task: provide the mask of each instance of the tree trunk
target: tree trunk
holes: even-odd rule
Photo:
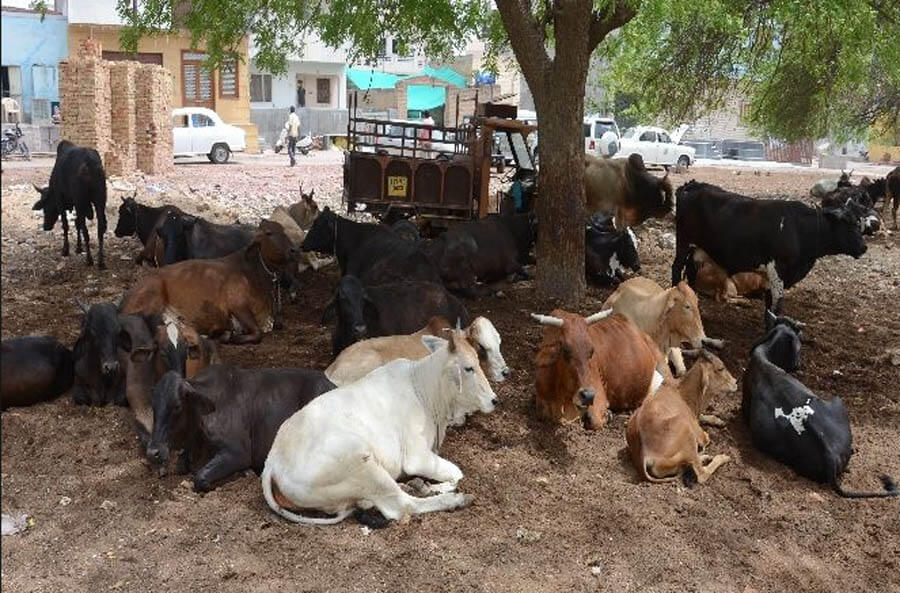
[[[538,222],[536,289],[542,298],[555,298],[567,304],[576,304],[585,293],[584,251],[585,229],[584,149],[582,124],[584,83],[586,72],[580,75],[570,70],[569,74],[574,80],[567,80],[565,84],[549,85],[536,105],[540,131],[540,168],[536,206]]]

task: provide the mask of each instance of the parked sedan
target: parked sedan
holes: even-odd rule
[[[620,149],[614,158],[627,158],[632,154],[636,153],[641,155],[646,165],[655,165],[667,168],[676,164],[685,167],[689,166],[694,163],[696,152],[695,148],[677,143],[687,126],[683,126],[673,133],[674,141],[664,129],[648,126],[637,126],[626,131],[620,142]]]
[[[232,153],[246,150],[246,132],[239,127],[225,123],[215,112],[207,108],[197,107],[175,108],[172,113],[174,154],[176,158],[187,157],[207,156],[211,162],[218,164],[226,163]]]

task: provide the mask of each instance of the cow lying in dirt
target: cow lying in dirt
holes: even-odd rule
[[[470,504],[472,497],[455,491],[464,474],[456,465],[437,455],[449,425],[460,425],[474,412],[491,413],[496,406],[496,397],[480,367],[477,354],[460,331],[450,331],[447,340],[431,336],[421,338],[431,354],[417,361],[399,359],[379,368],[358,381],[331,391],[327,396],[316,399],[282,423],[269,452],[261,478],[264,499],[274,512],[293,522],[309,524],[333,524],[341,521],[357,509],[377,509],[387,520],[396,520],[408,515],[461,508]],[[425,488],[435,496],[415,497],[404,492],[396,481],[401,475],[421,477],[438,482]],[[328,518],[312,518],[304,510],[315,510],[334,515]]]
[[[753,347],[742,382],[742,413],[749,426],[754,446],[790,467],[800,475],[821,483],[830,484],[840,496],[850,498],[898,497],[897,485],[889,476],[881,476],[884,492],[854,492],[845,490],[841,484],[841,478],[846,469],[853,451],[851,426],[846,408],[840,397],[834,397],[829,401],[822,400],[790,373],[798,368],[800,359],[802,324],[788,317],[776,316],[767,310],[767,324],[770,328],[766,336]]]
[[[201,492],[209,491],[234,474],[246,469],[261,473],[276,433],[284,421],[315,398],[335,387],[321,371],[299,368],[243,369],[227,365],[212,365],[192,378],[185,379],[177,372],[166,373],[153,390],[154,430],[147,450],[150,461],[162,469],[168,462],[170,445],[183,449],[177,470],[184,473],[195,467],[194,489]],[[182,421],[185,425],[183,431],[177,428]]]
[[[742,303],[748,302],[746,297],[761,298],[769,288],[768,279],[765,267],[751,272],[739,272],[730,276],[726,271],[712,260],[707,253],[698,247],[693,247],[692,252],[687,262],[685,273],[688,283],[698,292],[714,298],[719,302]]]
[[[434,317],[429,320],[429,324],[414,334],[377,337],[357,342],[344,349],[331,365],[325,371],[326,376],[337,385],[345,385],[363,377],[373,370],[397,358],[419,359],[430,354],[420,338],[426,335],[442,337],[451,326],[444,317]],[[503,382],[510,373],[500,350],[501,337],[493,325],[486,317],[477,317],[463,332],[467,340],[478,353],[484,372],[497,382]]]
[[[571,422],[581,417],[586,428],[601,428],[608,420],[609,410],[631,410],[639,406],[646,396],[655,392],[669,372],[668,361],[651,338],[626,317],[605,310],[586,317],[560,310],[554,310],[550,316],[531,314],[534,320],[545,326],[542,342],[536,358],[536,409],[538,417],[558,423]]]
[[[0,409],[11,407],[29,406],[56,398],[70,389],[74,380],[74,365],[72,352],[53,338],[48,336],[31,336],[2,340],[0,351]]]
[[[648,172],[640,155],[634,153],[626,159],[616,159],[602,158],[589,154],[585,154],[585,179],[586,211],[592,213],[602,210],[614,215],[617,228],[622,229],[639,225],[648,218],[662,218],[671,212],[673,205],[673,188],[667,174],[661,179]]]
[[[263,333],[279,326],[281,311],[281,286],[290,267],[296,265],[297,249],[293,246],[278,224],[262,221],[250,245],[225,257],[206,260],[189,260],[165,267],[143,278],[124,296],[121,306],[121,313],[160,313],[169,307],[200,333],[238,344],[260,342]]]
[[[701,454],[710,441],[709,436],[700,426],[698,418],[713,398],[736,391],[738,384],[719,358],[701,349],[700,357],[681,379],[668,378],[654,395],[647,397],[628,422],[626,432],[628,447],[638,473],[645,479],[652,482],[673,481],[686,470],[692,471],[694,475],[685,474],[686,480],[693,479],[703,484],[718,467],[731,459],[725,455],[710,456]]]
[[[660,349],[669,355],[674,363],[676,376],[682,375],[685,369],[679,349],[686,344],[694,349],[707,346],[720,348],[723,344],[720,340],[714,340],[706,337],[699,309],[698,300],[693,290],[684,281],[667,290],[648,278],[638,277],[622,283],[617,289],[603,304],[603,309],[610,309],[627,317],[652,338]]]

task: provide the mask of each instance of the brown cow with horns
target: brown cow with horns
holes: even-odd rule
[[[606,424],[609,410],[630,410],[638,407],[647,395],[655,392],[666,377],[670,376],[667,360],[652,339],[624,316],[605,310],[586,317],[561,310],[554,310],[550,316],[531,314],[534,320],[545,326],[543,340],[536,358],[536,408],[539,417],[561,423],[570,422],[582,416],[585,428],[599,428]]]

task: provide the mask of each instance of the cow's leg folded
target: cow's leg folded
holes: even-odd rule
[[[717,469],[722,465],[730,461],[730,457],[723,454],[713,456],[705,455],[700,456],[699,463],[694,463],[692,466],[697,477],[697,482],[701,484],[708,480]]]
[[[232,314],[237,320],[245,333],[241,334],[232,334],[229,341],[234,344],[259,343],[262,338],[262,332],[257,322],[253,313],[247,308],[240,308],[232,311]]]
[[[372,492],[365,496],[365,503],[359,505],[365,507],[369,503],[377,508],[388,520],[399,520],[405,516],[440,511],[447,511],[465,507],[471,503],[472,496],[454,492],[448,492],[422,498],[411,496],[403,491],[400,486],[383,467],[374,463],[368,463],[364,465],[365,478],[369,481]]]
[[[403,465],[403,470],[407,475],[418,476],[440,483],[450,483],[455,490],[455,486],[463,477],[463,473],[456,465],[434,453],[422,443],[422,447],[407,453],[407,457]]]
[[[200,492],[207,492],[212,489],[213,485],[225,479],[243,469],[249,467],[250,461],[246,455],[242,455],[235,452],[228,448],[223,448],[216,453],[213,458],[195,473],[194,478],[194,490]]]

